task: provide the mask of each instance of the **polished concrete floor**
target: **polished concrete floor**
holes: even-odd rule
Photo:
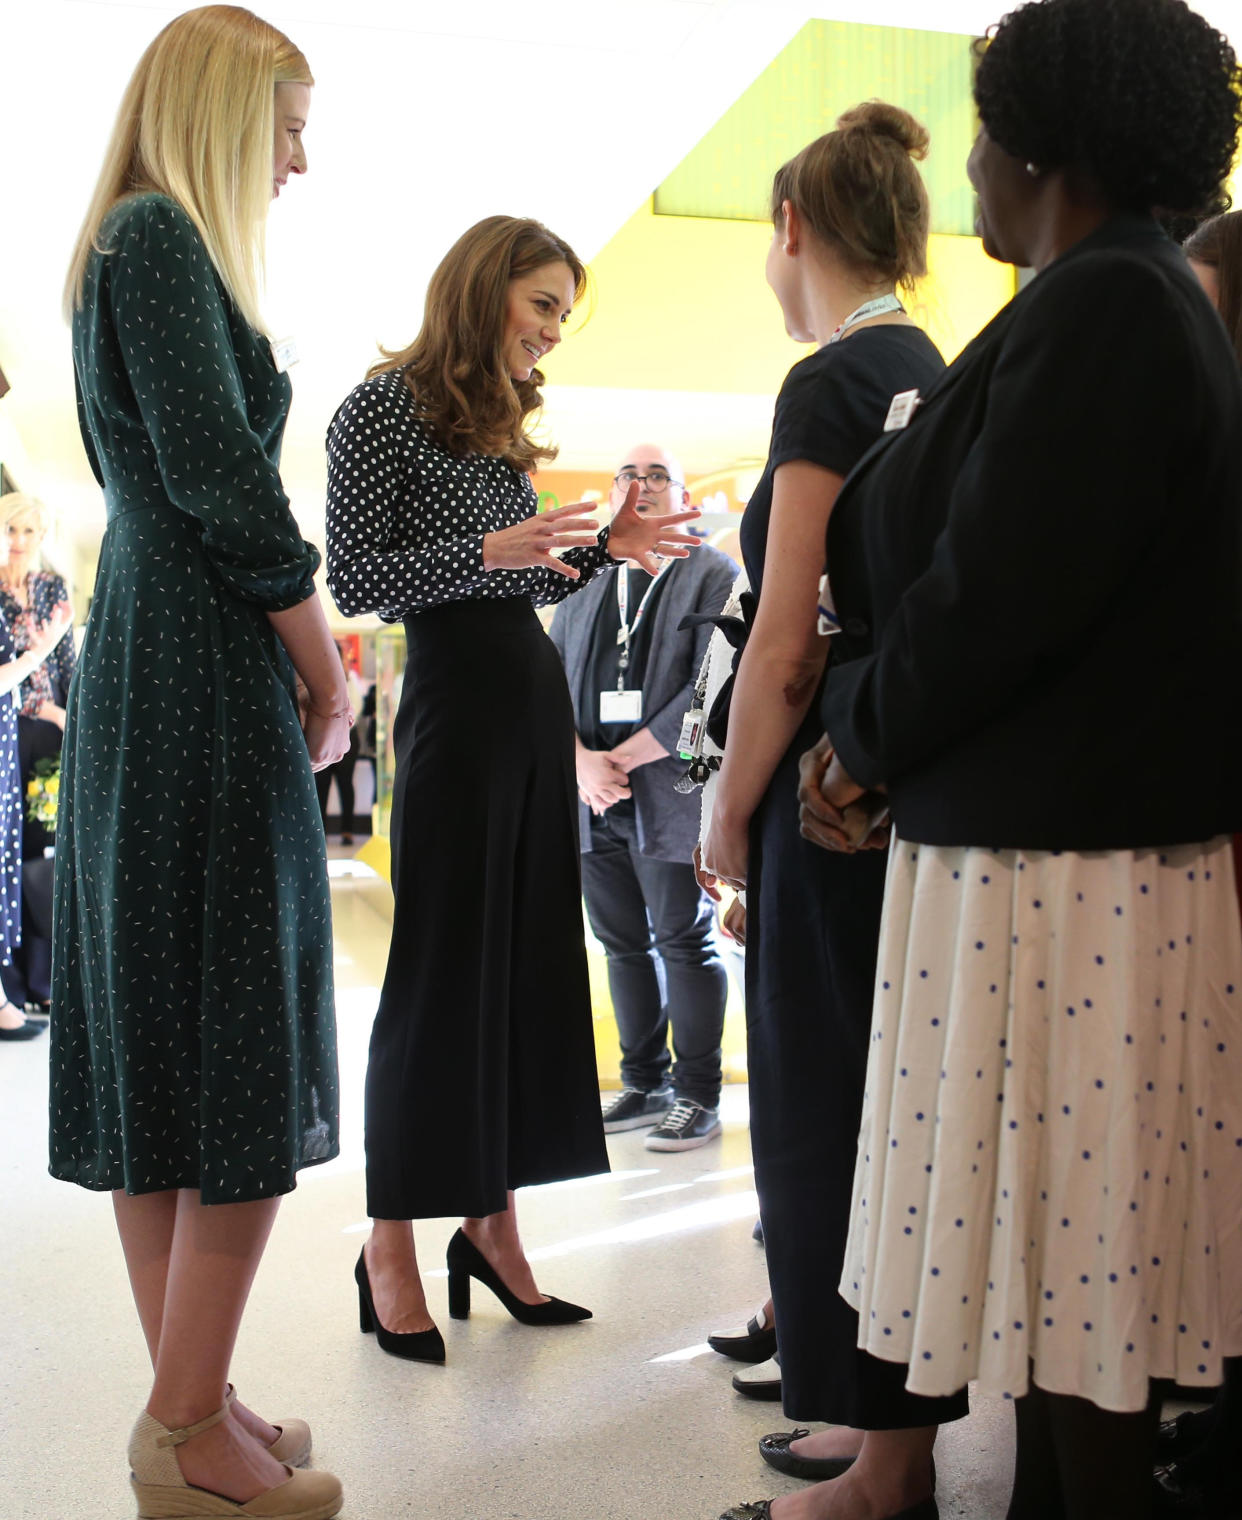
[[[421,1224],[418,1239],[433,1308],[448,1344],[447,1366],[397,1362],[359,1332],[352,1268],[365,1232],[361,1146],[361,1091],[368,1033],[387,947],[386,888],[367,872],[334,878],[344,1130],[341,1158],[307,1173],[284,1206],[258,1279],[233,1370],[244,1397],[272,1419],[294,1413],[313,1422],[317,1463],[338,1473],[346,1489],[345,1520],[714,1520],[726,1505],[798,1486],[762,1465],[754,1444],[764,1432],[789,1426],[776,1405],[746,1401],[729,1387],[733,1367],[703,1345],[707,1332],[740,1324],[765,1296],[764,1254],[750,1239],[756,1204],[749,1162],[745,1087],[726,1089],[722,1138],[679,1156],[648,1152],[640,1131],[611,1138],[611,1175],[528,1191],[519,1199],[524,1235],[544,1290],[594,1308],[592,1322],[558,1329],[524,1329],[481,1287],[468,1323],[448,1319],[442,1262],[454,1220]],[[2,1520],[122,1520],[133,1513],[123,1456],[127,1432],[147,1393],[147,1369],[106,1197],[53,1182],[46,1176],[46,1039],[0,1046],[0,1482]],[[1009,1407],[979,1399],[970,1419],[942,1432],[937,1449],[941,1514],[949,1520],[1002,1520],[1012,1460]],[[557,1123],[556,1093],[548,1093],[547,1123]]]

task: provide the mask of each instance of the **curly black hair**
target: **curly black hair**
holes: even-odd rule
[[[1007,14],[979,46],[974,94],[981,119],[991,139],[1011,155],[1046,168],[1081,166],[1092,175],[1105,199],[1120,209],[1204,214],[1224,209],[1230,202],[1222,189],[1233,165],[1242,117],[1242,87],[1236,55],[1226,39],[1181,0],[1031,0]]]

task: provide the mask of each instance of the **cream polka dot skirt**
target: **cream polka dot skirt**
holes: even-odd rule
[[[860,1313],[860,1345],[879,1358],[908,1363],[911,1392],[943,1396],[976,1378],[985,1390],[1016,1397],[1025,1391],[1031,1363],[1039,1386],[1121,1412],[1144,1408],[1150,1376],[1203,1386],[1220,1381],[1222,1356],[1242,1353],[1242,936],[1228,839],[1209,844],[1127,852],[1023,852],[895,844],[889,867],[853,1218],[840,1291]]]

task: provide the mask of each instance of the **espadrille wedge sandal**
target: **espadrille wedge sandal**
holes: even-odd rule
[[[175,1447],[227,1418],[229,1403],[195,1424],[171,1431],[144,1410],[134,1426],[129,1443],[131,1481],[137,1501],[139,1520],[270,1520],[332,1520],[342,1505],[341,1484],[332,1474],[314,1471],[295,1471],[286,1465],[286,1480],[243,1504],[211,1491],[187,1484],[176,1458]]]

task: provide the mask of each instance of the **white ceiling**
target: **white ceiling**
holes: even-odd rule
[[[963,31],[981,31],[1007,7],[1002,0],[554,0],[273,0],[257,8],[303,47],[318,81],[306,141],[311,173],[288,186],[270,216],[267,308],[274,332],[296,336],[301,356],[284,458],[285,480],[309,537],[322,532],[323,434],[333,411],[373,358],[377,341],[402,347],[419,328],[425,280],[449,244],[475,219],[499,211],[541,218],[590,259],[809,17],[815,16]],[[124,84],[143,48],[166,21],[189,6],[151,0],[0,0],[3,142],[0,184],[0,359],[13,391],[0,405],[0,455],[23,487],[38,492],[83,531],[100,520],[101,505],[77,438],[67,332],[58,311],[64,269]],[[695,474],[765,450],[771,398],[687,395],[676,390],[676,363],[635,312],[635,341],[651,349],[653,397],[556,387],[555,356],[548,363],[548,431],[562,446],[562,467],[606,468],[635,433],[668,435]],[[1204,0],[1200,8],[1237,39],[1242,38],[1242,0]]]

